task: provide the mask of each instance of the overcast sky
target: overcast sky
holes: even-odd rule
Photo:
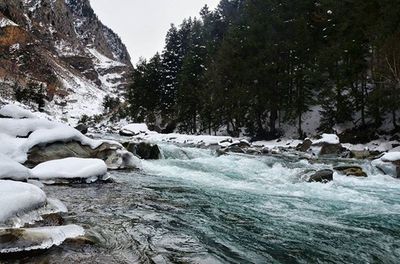
[[[184,18],[198,16],[200,9],[206,4],[213,10],[218,4],[220,0],[90,0],[92,6],[96,13],[103,23],[115,31],[120,36],[127,47],[132,58],[132,61],[135,65],[140,57],[149,58],[157,52],[162,50],[166,34],[172,23],[179,25]]]

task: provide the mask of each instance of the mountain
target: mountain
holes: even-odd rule
[[[117,96],[123,94],[129,82],[129,77],[133,69],[127,49],[119,37],[99,20],[91,7],[89,0],[0,0],[0,97],[4,100],[11,100],[15,99],[16,90],[21,90],[26,94],[35,87],[40,87],[43,91],[47,103],[45,109],[57,117],[73,123],[84,114],[89,115],[100,114],[102,110],[102,104],[104,96],[109,95]]]

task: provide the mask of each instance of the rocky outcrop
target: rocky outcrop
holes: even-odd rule
[[[308,139],[306,139],[300,144],[296,147],[296,150],[303,152],[305,152],[310,149],[313,143],[310,139],[306,138]]]
[[[158,145],[145,142],[139,142],[141,143],[133,142],[127,142],[123,143],[123,145],[127,150],[134,154],[142,159],[149,160],[156,160],[161,159],[161,152],[158,146]]]
[[[380,158],[372,161],[372,165],[374,166],[384,173],[391,176],[395,178],[400,178],[400,152],[390,152],[392,153],[387,153],[385,154]]]
[[[347,176],[362,177],[368,177],[367,173],[364,172],[362,167],[357,166],[353,165],[354,166],[340,166],[334,167],[334,170],[338,172]]]
[[[114,144],[106,143],[101,144],[100,146],[94,149],[77,141],[71,141],[69,142],[57,142],[45,145],[39,145],[32,148],[28,153],[28,158],[26,165],[31,167],[47,161],[73,157],[80,158],[94,158],[104,160],[109,169],[130,169],[137,168],[137,164],[135,161],[135,157],[129,152],[125,150],[122,146]]]
[[[92,9],[89,0],[1,0],[0,4],[0,74],[0,83],[2,87],[0,97],[14,98],[16,89],[31,90],[36,86],[44,88],[44,97],[53,103],[51,110],[61,112],[67,116],[78,107],[82,109],[82,114],[92,115],[101,112],[101,104],[105,95],[109,94],[113,96],[122,94],[129,84],[130,74],[133,68],[126,48],[119,37],[110,29],[103,25]]]
[[[333,180],[333,172],[334,171],[326,169],[328,170],[324,170],[318,171],[313,174],[309,177],[308,182],[316,182],[325,183],[329,182]]]

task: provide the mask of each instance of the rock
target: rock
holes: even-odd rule
[[[119,133],[119,135],[129,137],[135,136],[135,133],[134,133],[130,131],[124,130],[120,130]]]
[[[241,153],[245,153],[245,150],[240,147],[241,146],[236,145],[232,145],[226,148],[225,149],[226,152]]]
[[[216,153],[218,157],[224,155],[228,154],[227,153],[225,149],[221,148],[220,148],[216,150]]]
[[[80,132],[85,135],[85,133],[86,135],[88,131],[88,127],[86,125],[82,124],[77,124],[79,125],[74,128]]]
[[[333,180],[333,172],[334,171],[326,169],[328,170],[324,170],[318,171],[310,176],[308,182],[318,182],[325,183],[329,182]]]
[[[43,215],[41,216],[43,220],[37,223],[43,226],[59,226],[64,225],[64,221],[63,217],[59,214],[58,213],[55,213],[51,214]]]
[[[323,143],[319,155],[335,155],[340,154],[340,153],[342,149],[342,145],[340,144],[333,144]]]
[[[151,131],[156,131],[154,132],[161,133],[162,131],[162,130],[159,126],[155,125],[148,125],[148,129]]]
[[[263,147],[261,151],[263,155],[264,154],[266,155],[269,154],[270,154],[270,149],[266,147]]]
[[[320,147],[319,153],[317,154],[322,155],[337,155],[341,153],[342,149],[343,149],[338,136],[334,134],[323,134],[320,139],[313,142],[312,146],[319,147]]]
[[[366,159],[370,157],[371,155],[370,151],[368,150],[363,150],[359,151],[355,150],[351,150],[350,153],[350,158],[361,159]]]
[[[245,153],[251,155],[259,155],[263,153],[259,150],[255,148],[247,148],[246,150],[245,148]]]
[[[127,142],[122,144],[127,148],[127,150],[136,155],[142,159],[149,160],[157,160],[161,158],[161,152],[158,146],[158,145],[145,142],[136,143],[134,142]]]
[[[162,129],[161,133],[164,134],[170,134],[174,132],[177,126],[177,124],[173,121],[170,122],[166,125],[164,129]]]
[[[364,172],[362,168],[358,166],[338,166],[334,168],[334,170],[340,172],[338,173],[344,174],[347,176],[364,177],[368,177],[368,175]]]
[[[384,174],[389,175],[395,178],[400,178],[400,152],[390,152],[392,153],[387,153],[380,158],[375,160],[373,160],[371,164],[383,172]]]
[[[31,167],[47,161],[72,157],[83,158],[93,158],[102,159],[107,165],[108,169],[130,169],[135,168],[139,165],[132,154],[127,151],[121,146],[116,144],[104,143],[95,149],[93,149],[89,146],[83,145],[79,142],[75,141],[69,142],[57,142],[42,146],[36,146],[30,149],[28,153],[28,158],[26,164]]]
[[[299,144],[296,148],[296,150],[303,152],[305,152],[312,146],[312,142],[311,140],[307,138],[307,139],[304,140],[303,143]]]

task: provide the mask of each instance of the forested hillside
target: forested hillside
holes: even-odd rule
[[[199,18],[185,20],[179,27],[172,25],[166,37],[165,50],[147,61],[143,59],[135,68],[133,86],[129,89],[130,115],[138,121],[176,123],[181,132],[192,133],[213,133],[223,127],[232,135],[238,135],[244,127],[247,134],[260,138],[274,138],[282,133],[280,123],[291,122],[297,125],[299,137],[305,136],[302,128],[304,116],[312,108],[319,106],[322,120],[319,131],[330,131],[333,125],[350,121],[359,129],[379,129],[385,120],[391,120],[390,130],[399,128],[400,92],[400,2],[389,0],[350,0],[344,1],[322,0],[318,1],[304,0],[295,1],[271,0],[222,0],[217,9],[213,11],[204,6]]]

